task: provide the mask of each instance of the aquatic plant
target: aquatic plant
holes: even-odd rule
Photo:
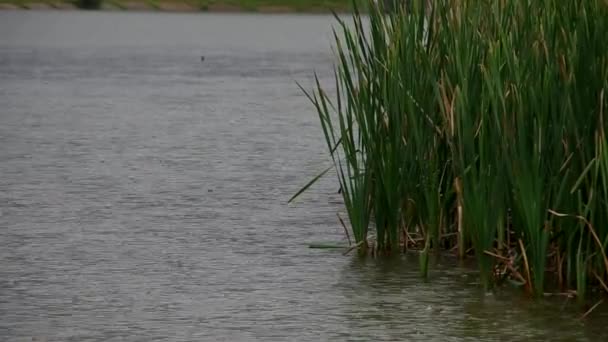
[[[457,250],[462,258],[472,249],[479,265],[482,283],[487,289],[503,279],[518,279],[534,295],[544,294],[546,273],[552,270],[559,286],[576,289],[580,299],[591,282],[608,288],[608,260],[605,253],[608,243],[608,142],[606,137],[608,101],[608,5],[604,0],[531,0],[509,1],[479,0],[415,0],[386,14],[381,3],[370,3],[365,16],[355,7],[351,23],[337,17],[338,29],[335,33],[337,98],[330,98],[319,83],[308,95],[316,108],[341,187],[351,227],[361,253],[394,253],[410,247],[421,251],[421,272],[428,274],[428,253],[442,249]]]

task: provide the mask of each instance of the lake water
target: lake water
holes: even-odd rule
[[[409,257],[363,260],[334,251],[308,249],[307,242],[343,240],[343,233],[335,214],[341,209],[337,184],[330,176],[291,206],[287,199],[329,162],[316,115],[295,82],[311,87],[314,70],[325,84],[332,85],[330,39],[333,20],[330,16],[112,13],[69,12],[0,12],[0,341],[285,341],[289,340],[432,341],[599,341],[608,339],[606,310],[601,307],[583,322],[575,319],[581,314],[562,300],[533,302],[512,291],[485,294],[477,287],[474,269],[456,267],[452,259],[439,260],[426,283],[419,278],[417,261]]]

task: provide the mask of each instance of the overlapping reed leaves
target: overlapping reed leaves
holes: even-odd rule
[[[336,71],[337,98],[330,99],[319,83],[309,97],[316,107],[342,189],[345,205],[360,252],[392,253],[411,246],[421,249],[421,270],[426,275],[429,251],[457,247],[462,257],[471,246],[478,261],[482,282],[486,288],[506,277],[521,279],[532,294],[543,294],[546,272],[552,269],[560,286],[575,289],[582,299],[589,282],[607,283],[608,263],[605,251],[608,244],[608,143],[606,137],[608,101],[608,5],[605,0],[500,0],[412,0],[407,12],[402,9],[388,15],[373,3],[366,18],[355,11],[352,24],[339,20],[339,30],[335,38],[338,61]],[[376,231],[367,229],[372,221]]]

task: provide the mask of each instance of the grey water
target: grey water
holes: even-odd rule
[[[474,268],[460,267],[450,257],[437,260],[427,282],[420,280],[416,260],[409,257],[362,259],[335,251],[309,249],[308,242],[345,240],[335,213],[342,211],[337,184],[330,175],[290,206],[287,199],[329,163],[314,109],[297,86],[312,87],[314,71],[327,86],[332,88],[331,16],[46,12],[0,12],[0,341],[416,341],[608,341],[606,310],[600,306],[587,320],[579,321],[580,312],[564,299],[531,301],[516,291],[501,290],[487,295],[478,289]]]

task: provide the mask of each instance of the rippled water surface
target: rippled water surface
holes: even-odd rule
[[[601,308],[583,323],[575,319],[579,314],[560,300],[534,303],[514,293],[485,294],[478,290],[474,272],[456,267],[452,260],[439,260],[426,284],[419,279],[416,260],[406,258],[362,260],[336,252],[306,248],[309,241],[341,241],[344,236],[335,216],[340,207],[336,183],[328,178],[291,206],[286,205],[287,198],[328,163],[315,113],[295,83],[312,86],[311,74],[317,70],[323,83],[332,85],[330,41],[333,20],[330,16],[192,15],[60,12],[0,12],[0,341],[255,341],[386,340],[455,341],[478,340],[599,341],[608,339],[604,328],[608,315]]]

